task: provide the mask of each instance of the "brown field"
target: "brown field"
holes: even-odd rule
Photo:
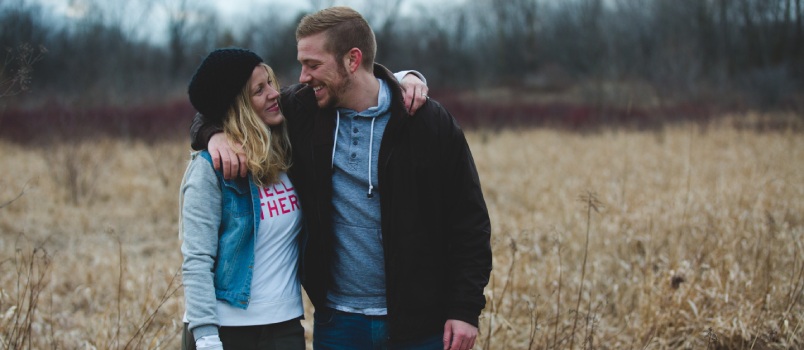
[[[649,132],[615,130],[584,134],[543,129],[508,131],[474,131],[467,133],[482,180],[493,224],[494,271],[486,293],[488,304],[482,315],[478,349],[794,349],[804,346],[804,133],[788,131],[759,132],[733,127],[733,122],[723,121],[706,126],[683,124]],[[175,349],[179,346],[183,294],[178,273],[181,261],[177,231],[178,189],[189,152],[184,139],[148,144],[139,141],[97,140],[31,149],[0,140],[0,162],[4,169],[0,190],[0,349],[34,348],[73,349]],[[311,337],[310,316],[304,323]]]

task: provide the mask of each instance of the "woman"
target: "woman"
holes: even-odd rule
[[[194,154],[182,185],[183,277],[186,309],[183,349],[305,349],[304,330],[300,322],[303,312],[302,298],[298,275],[299,234],[301,226],[301,209],[294,187],[286,175],[289,165],[290,145],[283,116],[279,106],[279,86],[271,69],[252,51],[232,48],[215,50],[204,59],[191,80],[188,91],[191,104],[209,120],[223,125],[223,131],[228,139],[241,145],[246,154],[249,173],[247,178],[224,180],[221,171],[214,171],[209,153],[205,151]]]

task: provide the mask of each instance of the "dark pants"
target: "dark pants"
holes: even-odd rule
[[[281,349],[294,350],[304,350],[306,346],[304,336],[304,330],[299,319],[292,320],[274,324],[255,326],[250,326],[232,327],[224,326],[219,328],[219,336],[225,350],[277,350]],[[188,324],[185,323],[182,335],[182,349],[187,350],[196,350],[194,338],[188,329]]]
[[[383,350],[387,349],[400,350],[443,350],[442,334],[434,334],[430,336],[402,343],[389,343],[388,339],[387,322],[387,316],[370,316],[344,312],[327,308],[316,309],[314,316],[314,350]]]

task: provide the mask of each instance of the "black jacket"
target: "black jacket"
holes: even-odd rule
[[[389,83],[392,91],[391,116],[384,132],[379,155],[378,172],[379,183],[374,190],[380,193],[389,330],[393,342],[441,333],[447,319],[457,319],[477,326],[479,314],[485,305],[484,288],[488,282],[492,264],[490,244],[490,222],[473,159],[463,134],[453,117],[437,102],[430,100],[412,116],[407,113],[398,84],[389,71],[380,65],[375,65],[375,75]],[[304,212],[306,236],[302,252],[302,283],[315,307],[325,306],[331,259],[333,253],[331,221],[332,204],[331,155],[334,139],[335,109],[318,109],[311,87],[295,85],[283,90],[280,103],[287,122],[291,139],[293,164],[289,174],[300,196]],[[202,127],[193,145],[205,145],[212,128]]]

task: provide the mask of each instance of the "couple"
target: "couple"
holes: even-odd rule
[[[301,83],[281,90],[270,68],[254,52],[238,49],[215,50],[201,63],[188,88],[191,103],[204,116],[193,121],[193,146],[198,149],[209,145],[209,150],[194,154],[182,184],[183,266],[186,305],[184,349],[304,349],[304,331],[299,321],[303,314],[299,279],[315,307],[313,336],[315,349],[471,349],[477,336],[478,317],[485,304],[484,290],[491,270],[490,223],[473,160],[464,136],[450,114],[439,104],[426,98],[421,85],[407,84],[405,98],[396,77],[374,61],[376,45],[373,33],[362,15],[347,7],[333,7],[303,17],[296,31]],[[223,171],[213,169],[228,154],[237,154],[233,168],[222,162]],[[227,178],[224,172],[248,176]]]

